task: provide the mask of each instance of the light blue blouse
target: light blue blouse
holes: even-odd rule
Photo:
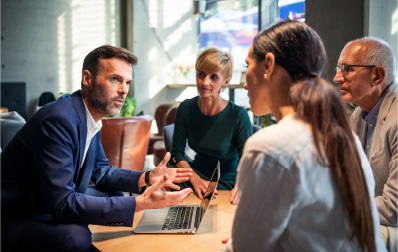
[[[342,201],[332,170],[321,164],[313,142],[310,126],[306,123],[296,114],[292,114],[283,118],[278,124],[262,129],[248,139],[245,145],[242,158],[238,167],[238,200],[237,209],[233,225],[232,237],[224,247],[224,251],[255,251],[360,251],[356,240],[350,240],[352,232],[350,227],[347,211]],[[355,134],[355,139],[361,160],[368,187],[371,205],[377,251],[386,251],[385,246],[379,235],[379,219],[374,197],[375,184],[373,174],[358,138]]]

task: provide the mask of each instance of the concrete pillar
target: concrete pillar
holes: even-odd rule
[[[349,1],[341,0],[332,1],[326,0],[306,0],[306,23],[318,32],[324,43],[328,58],[328,63],[323,75],[323,77],[331,83],[335,74],[334,68],[337,64],[339,56],[346,43],[352,40],[365,36],[372,36],[381,38],[387,41],[394,51],[396,59],[398,54],[398,17],[397,0],[353,0]]]
[[[364,0],[352,0],[348,1],[342,0],[337,0],[333,1],[327,0],[306,0],[306,23],[319,33],[324,43],[326,50],[328,60],[327,65],[324,71],[323,76],[326,80],[332,83],[335,75],[335,68],[340,54],[346,43],[357,38],[363,37],[364,13]]]
[[[370,36],[382,38],[388,42],[394,52],[395,58],[398,63],[398,0],[365,0],[364,31],[364,36]],[[396,69],[396,80],[398,80],[398,72]]]

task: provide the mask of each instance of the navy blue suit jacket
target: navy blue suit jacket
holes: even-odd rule
[[[92,197],[84,194],[91,178],[99,190],[132,192],[139,193],[138,181],[142,173],[109,166],[109,162],[106,158],[100,141],[101,130],[94,136],[90,144],[86,157],[84,169],[80,169],[85,148],[87,133],[87,121],[85,109],[80,90],[70,95],[65,95],[58,100],[43,107],[34,114],[1,153],[1,185],[2,215],[19,214],[50,214],[54,222],[63,223],[82,223],[104,225],[116,225],[132,226],[135,209],[135,197]]]

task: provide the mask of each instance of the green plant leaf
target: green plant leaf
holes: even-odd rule
[[[126,95],[125,101],[122,107],[121,111],[121,115],[124,117],[130,117],[134,116],[136,108],[136,101],[133,97],[127,96]]]

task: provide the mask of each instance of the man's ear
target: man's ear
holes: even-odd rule
[[[264,65],[265,69],[265,75],[266,73],[269,79],[273,74],[274,72],[275,61],[275,57],[273,53],[269,52],[265,55]]]
[[[386,75],[385,69],[381,66],[375,66],[372,71],[372,85],[375,86],[379,85],[383,83]]]
[[[85,70],[84,70],[82,74],[82,81],[83,85],[87,87],[91,86],[92,82],[92,77],[93,77],[91,73],[89,72],[91,71]]]

